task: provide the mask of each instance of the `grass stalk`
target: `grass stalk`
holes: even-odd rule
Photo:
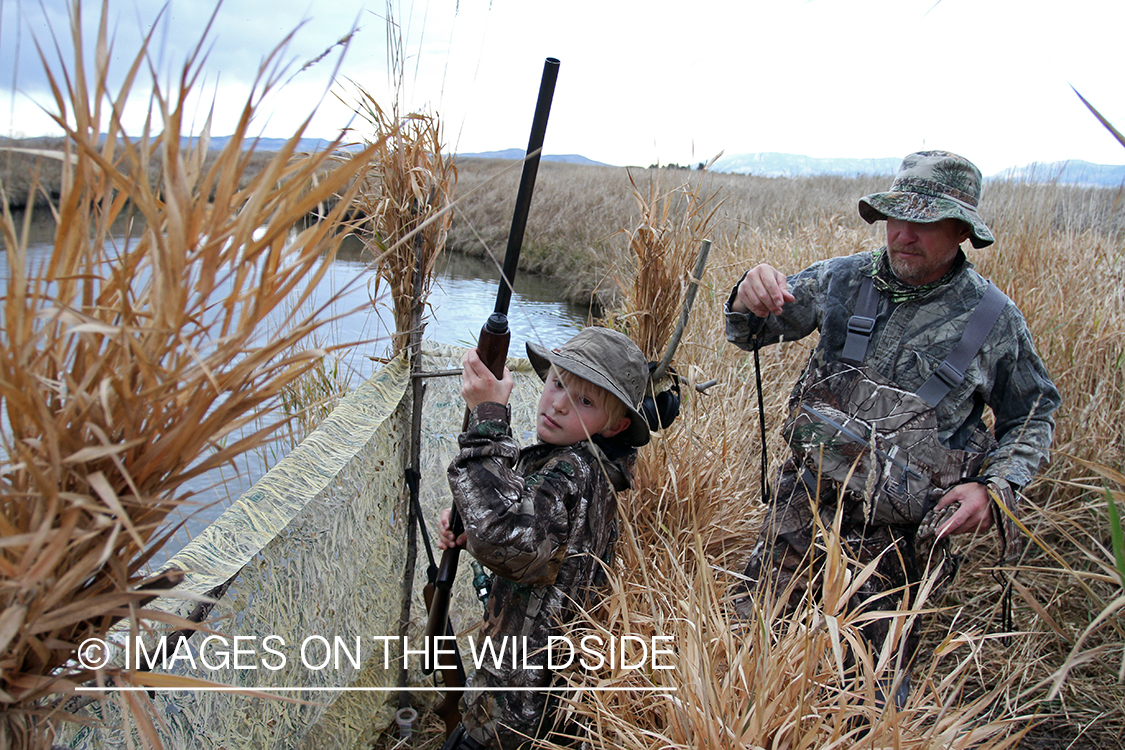
[[[40,51],[56,108],[54,119],[63,131],[61,195],[50,207],[56,226],[52,253],[41,266],[28,261],[30,212],[21,226],[5,206],[0,231],[12,273],[3,303],[3,335],[0,350],[0,399],[8,424],[2,436],[0,582],[0,703],[0,746],[38,747],[49,744],[51,722],[67,719],[63,703],[81,683],[112,679],[128,684],[130,675],[111,668],[94,673],[72,660],[77,646],[126,617],[146,628],[145,601],[177,581],[175,571],[146,579],[147,563],[171,535],[164,523],[171,512],[192,498],[184,483],[261,446],[273,437],[282,393],[326,354],[309,339],[328,319],[323,308],[299,312],[347,232],[349,209],[377,145],[334,162],[330,152],[302,156],[296,149],[307,122],[251,176],[246,175],[253,156],[243,150],[257,103],[281,81],[280,46],[266,59],[229,143],[210,159],[208,125],[185,146],[189,93],[200,79],[203,41],[187,60],[173,91],[152,87],[147,123],[139,136],[126,135],[123,111],[148,63],[147,40],[128,60],[123,84],[111,90],[109,65],[117,56],[108,32],[109,4],[103,2],[94,51],[84,47],[82,5],[71,4],[71,38],[56,40],[56,49],[73,45],[74,61],[61,59],[57,73]],[[144,700],[127,698],[141,741],[159,744]],[[331,197],[336,202],[323,221],[302,225],[309,213]],[[243,437],[238,429],[257,424]]]

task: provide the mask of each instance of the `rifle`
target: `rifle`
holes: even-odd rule
[[[480,331],[477,348],[483,362],[498,379],[502,378],[510,337],[507,315],[537,172],[560,60],[546,58],[530,136],[522,172],[494,310]],[[431,673],[436,665],[434,657],[438,638],[454,635],[448,616],[453,581],[456,576],[460,547],[445,549],[435,578],[424,588],[429,614],[424,643],[425,655],[423,672]],[[455,692],[450,691],[436,710],[444,717],[448,736],[460,721]],[[459,671],[454,667],[440,669],[447,688],[462,687],[464,680],[463,669]],[[463,523],[455,505],[451,508],[450,529],[456,538],[463,530]],[[468,428],[469,412],[466,408],[462,432]]]

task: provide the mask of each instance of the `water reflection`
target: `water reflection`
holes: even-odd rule
[[[342,318],[329,324],[324,339],[331,341],[361,341],[365,343],[341,354],[343,365],[360,377],[369,377],[377,367],[376,361],[389,355],[393,321],[389,299],[384,296],[372,305],[372,299],[381,291],[366,263],[369,257],[359,240],[350,237],[341,248],[331,269],[313,294],[309,305],[327,305],[332,295],[340,295],[329,307],[337,314],[347,312]],[[489,259],[449,253],[440,260],[423,317],[425,340],[466,347],[475,341],[481,327],[494,308],[500,277],[499,267]],[[520,274],[517,278],[508,313],[512,335],[510,351],[515,356],[524,356],[524,343],[529,340],[551,348],[565,342],[587,323],[591,309],[559,299],[557,282],[538,275]]]
[[[350,374],[351,384],[370,376],[378,367],[378,358],[388,356],[393,322],[388,299],[371,304],[376,287],[360,242],[352,238],[345,245],[305,304],[311,311],[324,307],[323,316],[333,319],[317,335],[320,346],[340,342],[366,341],[338,352],[341,367]],[[425,338],[442,344],[467,345],[474,340],[487,317],[493,311],[500,274],[498,268],[488,260],[448,254],[439,267],[425,313]],[[524,342],[530,340],[552,348],[566,341],[586,322],[590,310],[559,300],[553,284],[539,276],[518,275],[508,314],[512,335],[510,353],[524,356]],[[195,495],[194,501],[171,521],[184,526],[164,552],[170,556],[216,517],[281,457],[285,450],[278,445],[259,454],[247,455],[236,469],[230,467],[212,472],[191,482],[188,487]],[[51,233],[45,230],[41,241],[28,247],[28,269],[38,269],[51,253]],[[11,275],[5,252],[0,252],[0,293],[5,295]]]
[[[499,268],[490,260],[460,255],[450,255],[445,259],[430,297],[431,308],[429,316],[436,330],[435,336],[426,336],[442,343],[466,345],[474,342],[482,325],[494,308],[500,276]],[[521,274],[515,278],[515,287],[508,313],[512,336],[510,350],[513,355],[525,356],[524,342],[531,341],[549,347],[557,346],[569,339],[588,321],[589,309],[559,302],[557,282],[537,275]]]

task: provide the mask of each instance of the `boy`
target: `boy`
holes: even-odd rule
[[[526,353],[545,386],[537,408],[537,434],[540,442],[520,451],[512,437],[507,404],[514,383],[508,370],[499,381],[484,366],[474,348],[465,355],[462,392],[471,413],[468,430],[459,437],[461,451],[447,470],[453,497],[466,529],[456,541],[494,573],[480,637],[490,639],[497,652],[507,642],[506,658],[498,666],[491,657],[475,671],[462,703],[463,720],[445,748],[515,748],[554,729],[548,694],[534,689],[551,686],[553,676],[547,667],[546,641],[582,607],[597,599],[593,589],[604,580],[603,565],[611,564],[616,533],[616,492],[630,488],[637,447],[649,442],[649,426],[638,410],[648,382],[648,366],[640,349],[625,335],[607,328],[587,327],[554,352],[528,342]],[[454,544],[447,510],[440,521],[438,546],[443,549]],[[526,691],[494,691],[495,687],[527,687]],[[518,647],[518,658],[512,660],[511,647]]]

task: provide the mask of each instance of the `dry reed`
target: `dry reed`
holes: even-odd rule
[[[700,246],[720,205],[702,180],[690,181],[665,189],[664,185],[669,176],[675,177],[679,171],[647,170],[648,186],[643,191],[630,171],[629,178],[641,218],[629,235],[630,263],[616,274],[624,299],[624,312],[611,316],[614,325],[628,334],[650,361],[661,361],[682,311]]]
[[[123,133],[121,111],[148,59],[144,45],[135,55],[118,91],[109,88],[109,61],[116,57],[108,35],[109,5],[103,2],[95,52],[83,48],[81,4],[70,7],[74,62],[60,61],[62,74],[54,74],[45,58],[60,127],[66,132],[60,197],[51,207],[57,225],[53,250],[43,266],[28,264],[27,249],[30,213],[21,227],[5,205],[0,229],[11,273],[3,305],[0,392],[7,423],[3,436],[0,620],[0,746],[37,747],[50,744],[50,722],[68,718],[61,703],[82,683],[147,684],[145,675],[110,669],[93,672],[72,661],[78,644],[128,617],[134,631],[156,615],[143,609],[145,600],[177,582],[175,570],[145,579],[147,564],[173,532],[163,524],[168,513],[191,498],[183,483],[262,445],[277,426],[268,419],[284,389],[317,363],[325,351],[308,345],[308,336],[326,321],[323,310],[297,312],[324,272],[347,228],[346,215],[375,145],[332,165],[330,153],[302,156],[295,152],[303,127],[246,182],[247,167],[256,158],[243,150],[257,100],[281,81],[280,47],[262,64],[254,97],[244,105],[234,135],[214,160],[208,160],[208,128],[183,148],[190,90],[200,75],[202,41],[171,93],[153,86],[148,124],[138,138]],[[126,695],[142,740],[159,745],[144,699]],[[325,219],[303,228],[298,224],[320,204],[335,196],[340,198]]]
[[[386,112],[368,91],[359,86],[356,110],[374,130],[376,168],[368,175],[361,187],[357,206],[366,217],[362,227],[362,235],[377,260],[374,264],[378,280],[387,286],[391,299],[396,331],[393,335],[393,351],[397,354],[405,348],[412,326],[412,316],[416,304],[424,304],[429,294],[453,216],[451,209],[458,173],[451,159],[444,156],[440,122],[435,115],[416,113],[400,116],[395,108]],[[421,273],[420,296],[416,294],[415,276]],[[380,297],[377,288],[372,297]]]

